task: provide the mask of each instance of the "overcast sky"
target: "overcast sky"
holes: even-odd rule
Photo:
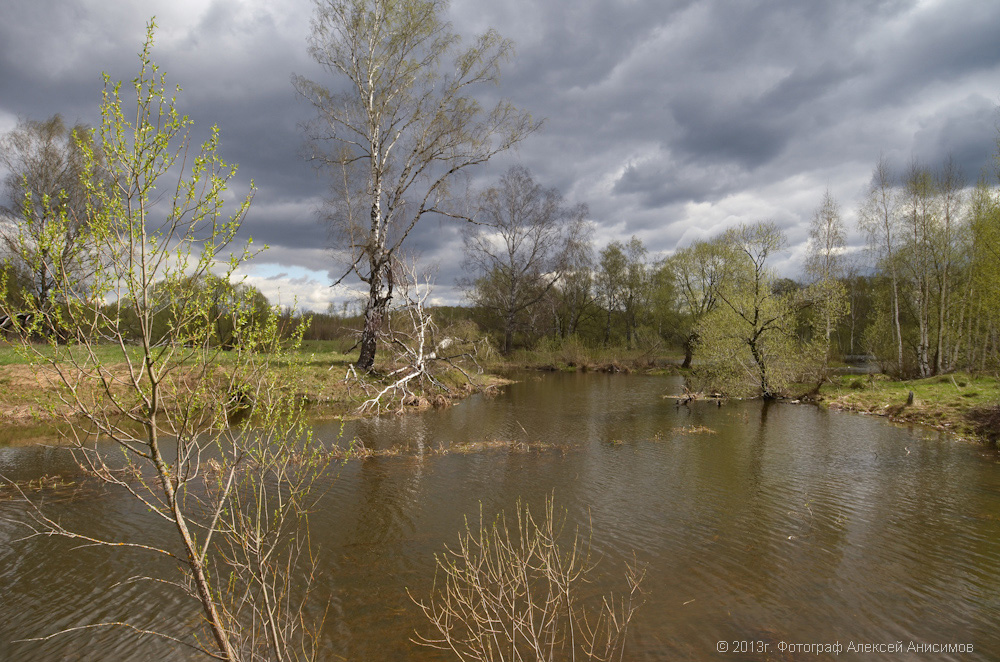
[[[914,159],[935,168],[951,155],[972,183],[992,160],[1000,95],[1000,3],[981,0],[884,1],[580,0],[453,0],[449,17],[458,33],[470,36],[492,27],[516,42],[517,54],[504,70],[500,93],[545,122],[544,129],[475,175],[484,184],[515,163],[525,164],[543,185],[557,187],[571,203],[589,204],[598,246],[636,234],[657,257],[744,221],[775,220],[789,235],[789,248],[775,263],[785,276],[798,277],[808,224],[827,187],[840,204],[855,246],[862,241],[853,228],[858,204],[880,152],[901,169]],[[244,231],[272,247],[247,273],[272,301],[321,311],[344,295],[329,288],[333,263],[315,211],[326,190],[325,180],[302,158],[304,137],[298,125],[312,116],[311,106],[297,98],[289,79],[293,73],[336,85],[306,54],[312,0],[78,0],[0,0],[0,133],[12,129],[19,118],[44,119],[58,112],[71,122],[96,123],[104,70],[117,80],[134,77],[146,22],[155,13],[159,27],[153,59],[183,91],[178,104],[201,131],[220,125],[223,157],[240,164],[237,189],[245,190],[251,177],[259,188]],[[412,239],[424,261],[439,264],[437,293],[441,301],[456,301],[461,249],[457,225],[429,220]]]

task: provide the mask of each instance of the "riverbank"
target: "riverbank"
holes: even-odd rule
[[[515,351],[508,357],[495,358],[487,367],[488,372],[504,374],[516,370],[537,370],[555,372],[594,372],[617,373],[643,372],[674,373],[684,357],[679,353],[668,352],[658,346],[628,349],[620,347],[588,347],[577,341],[570,339],[558,342],[543,343],[536,349]]]
[[[398,390],[385,392],[379,403],[361,408],[400,378],[392,373],[398,367],[387,363],[376,363],[377,373],[372,375],[357,372],[351,367],[356,357],[339,352],[329,343],[307,343],[280,366],[291,390],[310,410],[311,415],[321,418],[339,417],[346,418],[396,411],[410,411],[447,406],[470,395],[509,383],[509,379],[472,368],[464,372],[452,368],[435,373],[436,380],[445,389],[413,380],[406,384],[408,395]],[[20,437],[50,436],[60,423],[73,420],[75,409],[64,401],[66,395],[57,373],[51,366],[31,362],[12,347],[2,347],[0,351],[0,422],[5,428],[0,437],[0,442]],[[121,351],[112,347],[100,349],[102,364],[113,373],[125,377],[127,370]],[[225,370],[226,359],[224,353],[220,357],[220,369]]]
[[[348,418],[446,407],[470,395],[508,384],[510,374],[523,370],[582,372],[676,374],[681,358],[646,349],[588,348],[570,341],[529,351],[518,351],[508,357],[493,356],[462,371],[453,368],[435,373],[436,380],[447,389],[414,381],[407,384],[408,396],[398,391],[386,391],[378,404],[370,404],[377,395],[398,380],[397,366],[382,361],[375,375],[358,374],[352,367],[354,356],[340,352],[332,342],[308,342],[284,365],[290,386],[316,418]],[[923,425],[962,437],[997,444],[1000,440],[1000,380],[958,373],[919,380],[895,381],[879,374],[834,376],[807,399],[829,408],[885,417],[898,422]],[[22,437],[48,436],[74,411],[60,399],[58,380],[50,368],[32,365],[12,348],[0,348],[0,420],[4,425],[0,443]],[[106,365],[125,371],[120,351],[109,347],[102,358]]]
[[[919,424],[967,438],[996,444],[1000,433],[1000,381],[993,377],[973,377],[963,372],[917,380],[894,381],[883,375],[848,375],[836,376],[822,386],[814,401],[830,408],[886,417],[893,421]]]
[[[788,394],[795,399],[814,402],[828,408],[884,417],[896,422],[916,424],[950,433],[959,438],[1000,445],[1000,381],[992,377],[973,377],[963,372],[918,380],[895,381],[882,374],[832,376],[818,392],[799,397],[791,395],[813,387],[802,385]],[[563,372],[589,372],[665,374],[683,374],[687,372],[679,367],[683,357],[640,349],[628,350],[621,348],[584,348],[569,341],[555,346],[515,352],[509,357],[491,362],[489,372],[504,374],[519,370],[533,370]]]

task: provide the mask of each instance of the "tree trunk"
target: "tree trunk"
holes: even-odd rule
[[[382,270],[373,270],[369,296],[366,304],[364,325],[360,345],[360,355],[355,367],[370,373],[374,363],[378,338],[392,295],[391,283],[387,290],[383,283]]]
[[[692,334],[684,342],[684,349],[685,353],[683,362],[681,366],[684,370],[690,368],[693,357],[693,349],[696,338],[696,336]]]
[[[903,373],[903,346],[899,307],[898,282],[895,267],[891,269],[893,301],[893,318],[895,330],[897,346],[897,376],[901,377]]]
[[[212,594],[205,568],[201,559],[194,539],[187,525],[186,519],[180,505],[171,470],[161,455],[158,442],[156,413],[158,388],[155,382],[152,387],[151,400],[152,413],[147,424],[148,443],[150,451],[150,457],[156,469],[175,526],[182,540],[187,557],[186,563],[210,629],[219,649],[218,654],[221,659],[234,662],[237,658]]]
[[[762,398],[766,400],[773,399],[777,395],[773,392],[769,381],[767,367],[765,360],[760,354],[755,340],[749,340],[748,344],[750,348],[752,356],[758,369],[759,384]]]
[[[950,295],[948,277],[949,263],[945,261],[943,271],[938,304],[938,321],[935,364],[935,374],[942,374],[950,369],[950,361],[946,360],[946,346],[948,338],[947,333],[950,322],[948,312]]]
[[[928,300],[929,288],[925,277],[919,280],[917,285],[918,297],[917,305],[918,323],[918,337],[917,354],[919,377],[924,378],[931,376],[929,322],[929,304]]]

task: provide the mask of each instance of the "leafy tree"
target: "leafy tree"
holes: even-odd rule
[[[894,327],[895,318],[891,305],[893,300],[891,277],[880,272],[865,280],[869,295],[872,299],[871,308],[860,336],[861,345],[865,353],[874,357],[882,372],[900,374],[907,374],[912,363],[912,352],[904,352],[901,373],[897,360],[897,351]],[[911,346],[910,324],[904,319],[900,319],[906,349]]]
[[[3,184],[4,201],[0,208],[0,215],[7,224],[2,233],[2,243],[11,268],[18,273],[40,309],[48,301],[58,269],[80,272],[88,263],[86,192],[82,180],[86,150],[99,155],[89,143],[89,133],[83,125],[69,128],[57,113],[46,121],[23,120],[0,141],[0,163],[8,172]],[[83,273],[74,273],[74,278],[80,279]]]
[[[300,76],[294,79],[297,90],[317,108],[318,116],[311,133],[315,159],[333,170],[335,186],[328,215],[339,247],[346,251],[349,268],[340,280],[353,273],[369,288],[357,367],[370,371],[373,365],[379,332],[393,294],[392,268],[397,252],[420,219],[430,213],[466,219],[467,215],[449,205],[450,187],[457,175],[518,143],[539,126],[505,100],[486,110],[471,93],[477,87],[498,82],[501,63],[511,55],[512,44],[490,29],[465,49],[444,18],[446,0],[318,0],[309,51],[315,60],[337,79],[338,92]]]
[[[681,341],[685,354],[682,367],[690,368],[698,338],[697,330],[702,319],[714,310],[719,301],[718,292],[726,279],[726,273],[729,266],[730,248],[726,240],[720,237],[709,241],[697,242],[688,248],[678,249],[667,261],[665,267],[671,271],[679,297],[679,312],[681,324]]]
[[[259,324],[271,314],[271,308],[267,299],[257,288],[242,282],[233,283],[211,273],[201,273],[185,277],[179,276],[180,282],[160,281],[153,283],[149,295],[149,304],[154,310],[152,321],[152,336],[154,345],[168,342],[181,320],[176,317],[180,309],[175,299],[178,295],[189,296],[193,293],[207,303],[202,317],[187,320],[182,323],[195,327],[210,328],[214,331],[210,341],[213,346],[228,350],[233,348],[239,334],[234,327],[238,313],[244,314],[243,324]],[[135,313],[135,304],[129,298],[110,305],[115,309],[114,314],[123,320],[123,329],[132,342],[141,342],[143,333],[142,326]]]
[[[601,306],[605,309],[604,343],[609,345],[612,335],[612,322],[616,316],[621,322],[627,346],[631,348],[632,340],[638,325],[638,313],[648,307],[650,292],[650,274],[646,259],[647,250],[641,240],[634,236],[626,243],[614,240],[600,252],[596,281],[596,289]]]
[[[973,351],[973,328],[981,310],[974,264],[981,264],[976,256],[977,231],[975,219],[987,210],[988,187],[976,192],[967,205],[964,180],[950,159],[937,173],[914,161],[898,186],[888,175],[883,161],[877,166],[870,201],[862,210],[860,225],[869,233],[869,243],[877,257],[877,268],[889,279],[891,295],[888,302],[876,302],[878,328],[866,334],[866,344],[884,353],[887,349],[885,339],[879,336],[890,329],[895,339],[896,373],[911,373],[924,377],[953,370]]]
[[[555,304],[556,332],[563,337],[575,335],[580,331],[581,322],[589,315],[593,315],[594,305],[594,259],[591,226],[580,223],[567,243],[564,255],[564,268],[562,276],[555,286],[557,293]]]
[[[648,294],[650,321],[660,339],[671,341],[676,340],[680,323],[678,311],[679,296],[674,275],[668,264],[668,260],[663,260],[649,269],[649,290]]]
[[[984,178],[980,179],[971,195],[969,214],[970,230],[970,275],[969,284],[971,291],[968,324],[969,329],[968,356],[969,366],[984,372],[992,361],[996,360],[997,339],[1000,328],[1000,308],[997,304],[1000,299],[1000,203],[995,192]]]
[[[32,283],[24,272],[16,268],[9,263],[0,264],[0,287],[2,287],[2,299],[8,302],[12,311],[23,311],[30,305],[34,304],[35,300],[32,294]],[[13,320],[5,317],[0,323],[0,329],[7,329],[13,324]]]
[[[189,162],[189,119],[179,113],[150,54],[155,26],[151,22],[130,95],[106,76],[96,145],[82,144],[92,278],[83,280],[73,265],[54,260],[51,317],[65,341],[41,347],[31,343],[46,302],[29,301],[32,322],[16,325],[23,348],[55,388],[74,425],[72,442],[80,464],[109,484],[128,491],[175,533],[172,543],[159,547],[143,538],[109,541],[68,530],[36,510],[35,535],[59,535],[118,551],[124,547],[168,559],[182,575],[145,577],[182,587],[200,608],[204,620],[188,637],[168,639],[224,660],[300,658],[309,653],[310,639],[304,631],[303,586],[295,586],[297,569],[308,563],[308,540],[302,524],[310,506],[309,489],[325,465],[325,455],[313,444],[296,405],[274,367],[285,354],[275,313],[260,318],[259,302],[250,290],[236,291],[224,306],[214,297],[210,269],[222,267],[221,281],[228,283],[235,269],[253,253],[232,248],[251,199],[246,197],[229,218],[223,217],[224,195],[236,169],[219,157],[217,128]],[[39,237],[37,256],[49,255],[77,220],[65,209],[53,218],[54,230]],[[219,323],[231,321],[233,349],[223,358],[216,336]],[[148,633],[146,625],[119,620],[88,626],[125,628]],[[89,437],[93,433],[116,444],[121,452],[110,457]],[[107,363],[107,344],[119,347],[121,359]],[[237,413],[253,423],[245,428],[229,426]],[[16,302],[3,299],[0,308],[10,315]],[[121,305],[96,307],[99,301],[116,301]],[[134,329],[122,313],[128,308]]]
[[[758,222],[728,230],[724,237],[727,248],[728,277],[717,293],[721,303],[702,319],[697,327],[698,347],[704,362],[700,369],[701,373],[713,387],[728,393],[740,395],[752,393],[767,398],[775,398],[790,379],[799,355],[796,331],[797,311],[791,296],[775,292],[776,275],[767,264],[768,259],[785,247],[786,238],[773,222]]]
[[[936,374],[953,370],[957,364],[959,351],[962,343],[961,316],[965,313],[966,298],[963,294],[962,282],[966,269],[964,256],[968,255],[967,236],[967,226],[962,223],[965,182],[953,160],[949,158],[936,176],[936,189],[938,197],[938,216],[935,240],[931,246],[937,305],[936,334],[933,369]]]
[[[845,276],[843,281],[848,300],[847,313],[841,320],[840,325],[841,350],[843,354],[856,355],[861,353],[859,342],[867,322],[872,314],[874,303],[874,278],[861,274],[865,266],[859,256],[855,256],[845,262]],[[890,328],[886,328],[885,333],[891,340],[894,336],[894,331]],[[890,345],[890,351],[895,352],[894,348]]]
[[[906,278],[906,301],[918,326],[915,346],[917,370],[920,377],[931,376],[931,350],[932,270],[933,255],[931,249],[936,229],[936,194],[933,174],[926,168],[914,162],[910,167],[903,182],[902,223],[904,235],[902,270]]]
[[[650,293],[650,274],[646,261],[647,249],[640,239],[633,236],[625,246],[626,266],[623,280],[621,284],[621,305],[625,326],[626,346],[631,349],[635,333],[638,327],[638,318],[640,311],[648,310]]]
[[[567,270],[567,252],[576,245],[587,211],[586,206],[567,207],[557,189],[544,189],[525,167],[514,166],[505,173],[497,186],[486,190],[481,197],[478,225],[470,227],[465,234],[465,270],[472,274],[472,280],[465,283],[473,303],[499,318],[502,329],[504,354],[511,351],[515,331],[523,324],[522,316],[542,301]]]
[[[618,241],[613,241],[600,251],[596,281],[596,288],[600,304],[605,310],[604,344],[608,345],[611,340],[613,318],[616,312],[620,312],[622,307],[623,288],[628,269],[628,259],[626,255],[624,245]]]

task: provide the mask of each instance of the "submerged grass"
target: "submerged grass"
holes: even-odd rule
[[[81,499],[92,498],[102,490],[103,486],[83,476],[73,476],[45,474],[36,478],[19,480],[11,480],[4,477],[0,479],[0,503],[12,501],[24,501],[30,494],[33,498],[43,496],[47,504]]]
[[[556,444],[538,441],[534,442],[515,440],[502,440],[498,439],[474,442],[463,442],[439,447],[432,452],[436,454],[445,455],[453,453],[460,454],[470,454],[493,450],[503,450],[511,452],[524,452],[550,450],[558,448]]]
[[[464,455],[493,451],[505,451],[511,453],[522,453],[553,450],[563,448],[556,444],[537,441],[533,442],[517,440],[495,439],[479,441],[460,442],[449,444],[440,444],[426,449],[423,454],[435,456],[441,456],[453,454]],[[335,460],[366,460],[375,458],[414,457],[422,454],[409,446],[397,444],[387,448],[379,449],[369,448],[359,439],[355,438],[345,446],[335,446],[329,451]]]
[[[706,434],[717,434],[717,431],[708,427],[699,425],[688,425],[673,428],[672,431],[675,434],[685,435]]]

